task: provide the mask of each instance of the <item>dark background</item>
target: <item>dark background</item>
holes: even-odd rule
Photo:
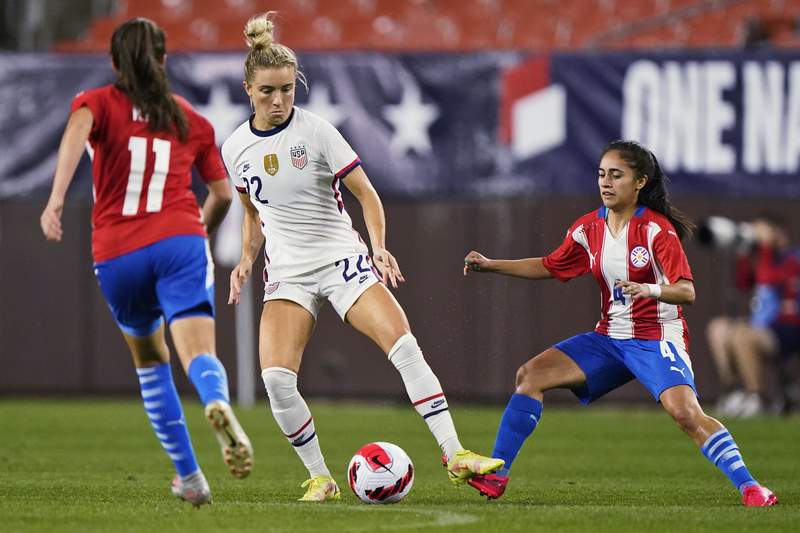
[[[531,198],[475,201],[387,202],[388,247],[396,256],[408,281],[394,292],[406,312],[425,355],[451,398],[502,401],[513,391],[514,373],[521,363],[561,339],[593,328],[599,317],[599,293],[595,282],[589,275],[566,284],[553,280],[535,282],[489,275],[461,276],[463,255],[473,248],[491,257],[514,258],[545,255],[559,244],[566,229],[578,216],[600,205],[595,197],[551,196]],[[64,216],[65,238],[60,244],[46,243],[37,224],[42,204],[7,201],[0,202],[0,369],[1,393],[47,394],[62,393],[101,394],[134,393],[138,390],[128,352],[97,287],[91,267],[89,215],[91,206],[82,202],[68,204]],[[353,398],[404,397],[401,380],[379,349],[342,322],[328,306],[322,312],[313,338],[305,354],[300,379],[304,395],[320,397]],[[746,312],[746,300],[733,289],[733,252],[709,249],[690,239],[685,246],[695,277],[697,303],[684,309],[691,333],[690,351],[701,396],[710,400],[720,392],[704,337],[704,327],[715,314]],[[787,216],[792,227],[799,227],[800,213],[793,199],[720,199],[710,198],[675,198],[675,203],[697,220],[714,213],[739,219],[768,207]],[[227,366],[232,390],[236,390],[234,312],[226,303],[229,269],[216,267],[218,354]],[[609,398],[649,401],[647,392],[637,382],[612,393]],[[259,314],[263,286],[257,273],[250,285]],[[346,197],[347,206],[358,227],[364,227],[356,202]],[[182,372],[175,372],[181,390],[190,389]],[[255,387],[263,397],[263,386]]]

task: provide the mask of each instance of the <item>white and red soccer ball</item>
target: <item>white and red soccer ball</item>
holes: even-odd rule
[[[385,442],[372,442],[360,448],[352,458],[348,466],[348,482],[354,493],[364,502],[374,504],[394,503],[403,499],[410,491],[413,485],[414,477],[414,468],[410,458],[399,446]]]

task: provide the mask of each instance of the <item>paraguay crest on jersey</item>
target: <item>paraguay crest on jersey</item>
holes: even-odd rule
[[[292,147],[291,146],[290,151],[291,159],[293,166],[301,170],[307,165],[308,159],[305,145],[298,146]]]
[[[631,263],[634,267],[641,268],[646,266],[649,262],[649,253],[645,247],[641,246],[637,246],[630,252],[630,259]]]

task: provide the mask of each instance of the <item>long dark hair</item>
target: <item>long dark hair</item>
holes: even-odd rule
[[[111,53],[113,63],[119,74],[115,86],[129,97],[134,105],[148,121],[150,131],[162,131],[176,133],[181,140],[185,140],[188,133],[188,124],[185,114],[173,97],[168,85],[163,65],[165,50],[165,32],[153,22],[144,18],[137,18],[127,21],[115,29],[111,41]]]
[[[673,225],[680,239],[691,235],[696,226],[689,217],[674,206],[669,200],[666,185],[668,178],[663,172],[654,154],[648,149],[635,141],[625,140],[617,140],[606,145],[602,152],[603,157],[609,151],[617,151],[622,159],[637,173],[637,177],[647,176],[647,181],[644,187],[639,191],[638,202],[647,207],[664,215]]]

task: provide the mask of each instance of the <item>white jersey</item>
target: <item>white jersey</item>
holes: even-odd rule
[[[311,112],[295,107],[285,123],[268,131],[255,130],[248,119],[222,145],[223,160],[238,192],[249,195],[251,201],[258,211],[265,240],[266,268],[270,281],[305,273],[353,255],[369,253],[366,245],[352,226],[352,221],[345,209],[339,189],[339,181],[360,164],[360,159],[344,138],[331,124]]]

